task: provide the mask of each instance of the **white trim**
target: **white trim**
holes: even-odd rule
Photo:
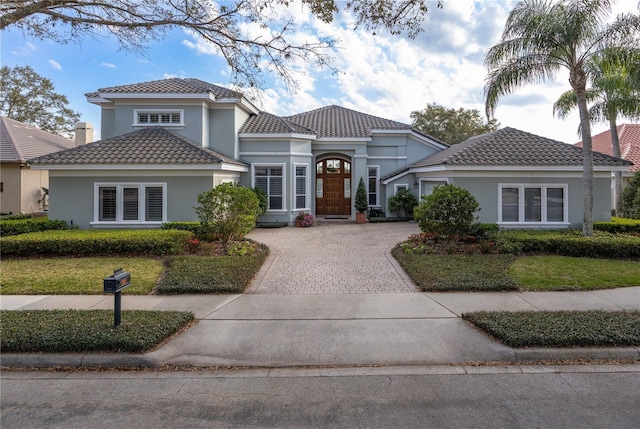
[[[315,134],[286,133],[239,133],[237,138],[244,139],[289,139],[312,140],[317,139]]]
[[[347,138],[347,137],[343,138],[335,137],[321,137],[317,139],[317,143],[328,144],[335,143],[333,144],[356,143],[364,143],[372,141],[372,137],[351,137]]]
[[[292,170],[292,186],[291,186],[293,201],[292,207],[292,211],[310,211],[310,196],[309,198],[310,190],[310,181],[311,171],[310,164],[306,163],[294,163]],[[297,174],[297,167],[306,167],[305,182],[305,203],[303,208],[296,207],[298,194],[297,193],[297,186],[296,182],[298,177]]]
[[[218,164],[183,164],[179,165],[175,164],[133,164],[129,165],[123,164],[81,164],[73,165],[43,164],[31,165],[31,169],[36,170],[50,170],[48,171],[63,170],[67,171],[74,170],[90,170],[95,172],[97,170],[120,170],[124,171],[139,170],[219,170],[245,172],[249,172],[249,166],[242,166],[223,162]]]
[[[406,156],[367,156],[367,159],[372,160],[406,160],[409,158]]]
[[[569,207],[568,184],[558,183],[498,183],[498,224],[507,227],[530,227],[538,225],[544,227],[566,227],[570,225],[569,220]],[[550,188],[563,188],[563,221],[547,221],[547,190]],[[541,189],[541,221],[525,221],[525,206],[524,189]],[[503,216],[502,191],[505,188],[518,188],[518,221],[502,221]]]
[[[133,120],[132,127],[151,127],[155,126],[170,127],[184,127],[184,109],[149,109],[146,108],[142,109],[133,109]],[[175,114],[175,113],[179,114],[180,118],[180,123],[164,123],[160,122],[156,123],[139,123],[139,115],[142,114],[149,114],[147,115],[156,114],[160,115],[165,114]]]
[[[294,156],[309,157],[313,157],[313,153],[291,152],[240,152],[238,156]]]
[[[399,188],[402,187],[407,188],[405,189],[410,190],[411,189],[409,185],[410,184],[403,183],[401,184],[394,184],[394,195],[398,193]]]
[[[252,188],[256,188],[255,179],[256,179],[255,172],[256,167],[278,167],[282,168],[282,209],[267,209],[266,214],[277,213],[287,213],[286,194],[286,163],[251,163],[251,180]],[[267,188],[267,200],[269,198],[268,186]]]
[[[101,225],[115,227],[120,227],[136,225],[140,227],[144,227],[152,225],[161,224],[167,220],[167,182],[94,182],[94,201],[93,220],[90,224],[94,226]],[[144,221],[146,209],[146,201],[145,190],[150,187],[158,187],[162,188],[162,221]],[[100,212],[99,208],[100,204],[100,188],[111,187],[116,189],[116,221],[100,221]],[[138,221],[130,220],[123,220],[123,188],[138,188]]]

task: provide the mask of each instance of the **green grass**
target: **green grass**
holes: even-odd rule
[[[0,348],[3,353],[56,352],[123,352],[142,353],[152,348],[180,330],[194,318],[193,312],[122,310],[122,324],[116,328],[113,327],[113,310],[25,310],[23,311],[1,311],[0,338]]]
[[[463,318],[469,321],[500,341],[511,347],[619,347],[626,346],[635,347],[640,346],[640,312],[607,312],[603,311],[563,312],[488,312],[483,311],[464,314]]]
[[[584,258],[545,255],[543,256],[531,256],[519,258],[508,267],[508,273],[523,289],[540,291],[557,290],[587,290],[634,286],[640,286],[640,264],[636,261],[630,261],[606,259]]]
[[[405,253],[397,246],[392,253],[409,276],[422,291],[485,291],[514,290],[518,289],[516,282],[507,274],[507,266],[516,259],[511,255],[497,255],[493,254],[483,255],[413,254]]]
[[[131,285],[122,292],[128,294],[149,294],[155,286],[163,271],[163,266],[161,260],[148,258],[116,258],[99,257],[94,258],[61,258],[0,260],[1,282],[0,293],[5,294],[103,294],[103,279],[111,275],[115,269],[120,268],[131,273]]]

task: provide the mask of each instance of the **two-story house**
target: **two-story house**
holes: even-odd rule
[[[302,211],[329,218],[354,219],[353,197],[360,177],[367,183],[369,206],[387,211],[387,200],[401,188],[409,189],[417,195],[429,194],[436,184],[452,183],[469,188],[480,201],[480,221],[502,223],[506,226],[578,226],[582,223],[581,186],[581,149],[509,128],[484,135],[453,147],[416,131],[409,125],[336,106],[329,106],[291,116],[281,117],[261,111],[241,93],[195,79],[167,79],[101,89],[87,95],[88,101],[101,107],[102,140],[32,160],[32,169],[47,169],[50,173],[50,217],[65,220],[83,228],[122,227],[158,227],[162,222],[196,220],[197,195],[221,183],[233,182],[263,190],[268,195],[268,210],[260,221],[292,224],[296,215]],[[599,154],[595,160],[598,197],[597,219],[607,218],[611,171],[627,168],[630,163]]]

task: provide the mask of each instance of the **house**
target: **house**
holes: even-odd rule
[[[28,159],[71,148],[77,144],[73,141],[50,133],[7,117],[0,117],[0,212],[5,213],[23,214],[47,211],[48,202],[46,193],[49,186],[48,170],[31,170],[27,163]]]
[[[421,195],[429,194],[434,186],[449,183],[465,188],[475,196],[480,205],[479,221],[485,223],[497,223],[504,228],[580,228],[583,222],[582,161],[582,149],[577,147],[512,128],[507,127],[502,129],[474,137],[414,163],[401,170],[384,177],[381,183],[389,184],[407,177],[416,177],[416,183]],[[594,152],[594,200],[593,217],[594,221],[610,220],[611,172],[627,170],[631,162]]]
[[[571,226],[581,224],[582,210],[576,199],[581,195],[581,163],[580,150],[556,141],[538,151],[540,156],[536,159],[524,154],[535,144],[547,139],[512,130],[495,134],[501,142],[514,138],[513,162],[500,152],[508,149],[481,144],[487,137],[449,148],[445,143],[416,131],[409,125],[336,106],[328,106],[291,116],[281,117],[261,111],[241,93],[196,79],[177,78],[100,89],[87,95],[88,101],[100,106],[103,140],[31,160],[32,169],[49,169],[51,194],[50,217],[67,221],[84,228],[135,227],[158,227],[162,222],[196,220],[197,195],[221,183],[232,182],[261,189],[267,194],[268,210],[259,221],[292,224],[298,212],[310,212],[321,218],[354,219],[353,199],[360,177],[367,183],[369,206],[388,212],[387,200],[400,189],[408,189],[417,194],[427,194],[436,184],[453,183],[469,187],[480,199],[483,221],[531,225],[533,220],[511,222],[513,207],[498,210],[508,197],[532,202],[538,200],[545,210],[562,210],[562,217],[545,215],[536,225]],[[628,163],[603,155],[597,173],[609,176],[613,170],[627,168]],[[477,151],[477,145],[489,150],[489,164],[481,154],[471,157],[468,164],[451,164],[461,150]],[[598,186],[599,198],[609,199],[611,189]],[[536,192],[544,192],[545,198],[536,197]],[[557,159],[561,162],[555,165],[548,159]],[[568,147],[572,157],[563,152]],[[526,210],[536,210],[527,203]],[[602,210],[598,219],[605,218]]]
[[[636,171],[640,171],[640,124],[623,124],[617,126],[617,130],[620,147],[621,158],[633,162],[630,168],[622,173],[623,188]],[[609,155],[613,155],[612,141],[611,134],[611,129],[592,136],[592,150]],[[612,207],[614,207],[615,196],[612,194]],[[582,147],[582,142],[578,142],[575,146]],[[615,193],[615,184],[613,187]],[[611,179],[615,182],[615,178]]]

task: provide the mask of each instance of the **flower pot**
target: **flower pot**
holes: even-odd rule
[[[302,225],[302,221],[296,220],[295,221],[295,226],[297,227],[301,227]]]
[[[366,213],[362,212],[357,212],[356,215],[356,223],[358,224],[362,224],[366,223]]]

